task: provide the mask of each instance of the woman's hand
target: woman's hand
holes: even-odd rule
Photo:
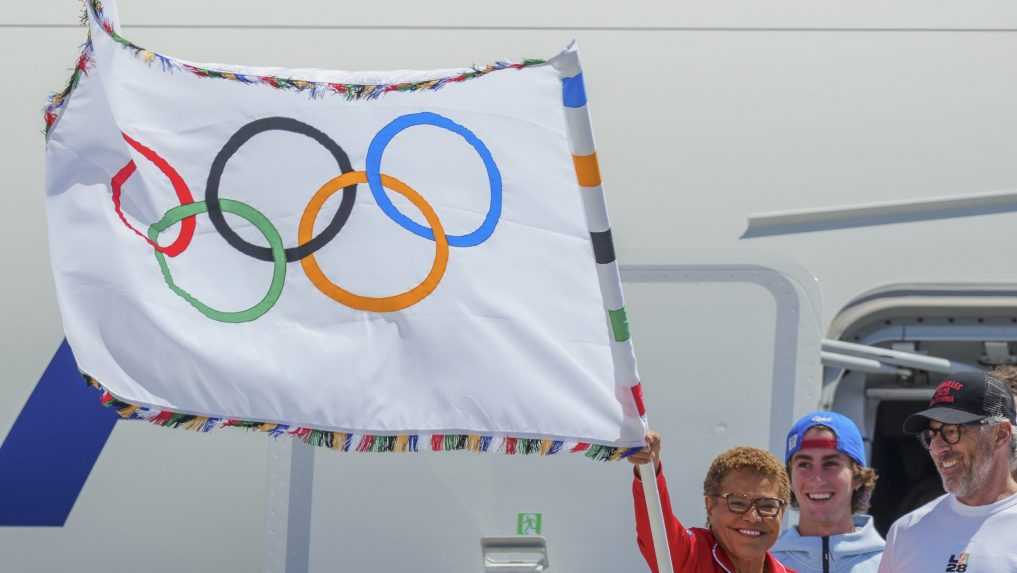
[[[644,464],[653,461],[655,471],[659,470],[661,442],[661,436],[658,432],[649,431],[645,438],[647,446],[637,452],[632,454],[627,457],[628,461],[634,464]]]

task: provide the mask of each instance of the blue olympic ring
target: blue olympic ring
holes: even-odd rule
[[[459,135],[469,143],[480,156],[486,168],[490,187],[490,204],[489,209],[481,225],[472,232],[464,235],[447,235],[449,245],[459,247],[469,247],[478,245],[488,239],[493,232],[501,215],[502,199],[502,181],[500,172],[490,152],[483,142],[467,128],[441,115],[429,111],[401,116],[395,119],[378,132],[371,142],[367,151],[365,169],[369,187],[380,209],[398,224],[410,232],[433,241],[435,236],[430,228],[420,224],[401,213],[392,203],[382,185],[381,176],[381,161],[385,148],[398,133],[410,127],[420,125],[429,125],[445,129]]]

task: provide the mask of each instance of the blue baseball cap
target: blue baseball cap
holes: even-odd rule
[[[797,421],[788,432],[786,443],[785,463],[789,462],[794,455],[803,448],[816,447],[828,447],[846,455],[860,465],[865,466],[865,452],[862,438],[858,428],[851,419],[839,413],[826,411],[817,411],[808,414]],[[829,428],[835,435],[835,440],[804,440],[805,434],[811,429],[818,426]]]

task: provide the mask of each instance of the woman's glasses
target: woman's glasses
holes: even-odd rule
[[[761,517],[774,517],[778,515],[785,504],[783,500],[777,498],[767,497],[761,497],[753,499],[734,493],[726,493],[713,496],[723,499],[726,503],[728,510],[737,514],[743,514],[749,511],[753,506]]]

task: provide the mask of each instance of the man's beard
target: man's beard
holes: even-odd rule
[[[969,465],[962,474],[955,479],[955,485],[951,488],[945,477],[941,476],[944,489],[960,498],[969,497],[975,494],[979,488],[986,484],[993,465],[992,452],[992,432],[986,432],[979,428],[975,450]]]

